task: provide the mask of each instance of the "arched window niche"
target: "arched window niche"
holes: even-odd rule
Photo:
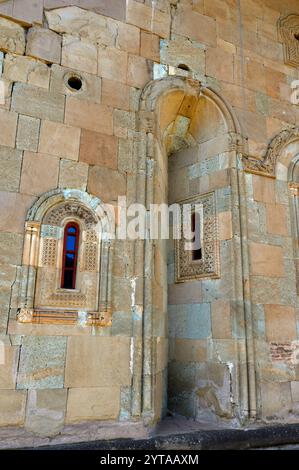
[[[28,212],[25,227],[25,234],[21,272],[19,281],[18,310],[18,322],[25,323],[50,323],[73,324],[107,326],[111,325],[111,284],[112,242],[109,238],[109,234],[103,232],[101,218],[105,213],[100,200],[83,191],[75,190],[56,190],[42,196]]]

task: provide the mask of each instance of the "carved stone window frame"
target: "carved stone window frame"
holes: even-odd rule
[[[281,39],[283,43],[284,55],[284,60],[286,64],[295,67],[299,67],[299,39],[295,36],[299,35],[299,14],[291,14],[279,20],[279,30]]]
[[[17,320],[21,323],[43,323],[80,324],[104,326],[111,326],[111,282],[113,243],[108,233],[101,231],[100,235],[94,230],[94,226],[101,227],[101,216],[106,216],[101,202],[98,198],[79,190],[56,190],[43,195],[28,212],[25,227],[25,233],[22,264],[19,281],[18,312]],[[64,227],[70,221],[74,221],[79,224],[82,236],[82,242],[79,249],[80,262],[78,263],[79,275],[83,276],[83,287],[92,291],[92,303],[86,303],[87,308],[81,308],[80,302],[85,302],[84,292],[77,288],[73,290],[61,289],[60,278],[62,264],[63,234]],[[48,271],[52,269],[53,281],[50,290],[52,300],[48,302],[43,288],[47,283],[38,290],[39,276],[41,269],[49,266]],[[84,277],[84,273],[88,272],[89,260],[92,265],[89,270],[93,272]]]
[[[202,206],[202,258],[199,260],[192,260],[192,252],[189,250],[185,250],[185,240],[182,235],[181,240],[175,240],[175,282],[178,283],[201,279],[216,279],[220,277],[220,255],[219,246],[218,227],[216,209],[216,197],[215,192],[211,192],[177,202],[181,208],[181,221],[183,217],[183,210],[182,208],[184,204],[196,204]]]

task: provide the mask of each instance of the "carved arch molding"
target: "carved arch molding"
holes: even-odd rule
[[[111,279],[112,245],[105,233],[101,232],[101,226],[99,214],[104,214],[103,210],[98,210],[102,202],[97,198],[76,189],[66,191],[54,191],[41,197],[33,207],[29,210],[25,227],[25,235],[22,264],[19,281],[19,306],[18,321],[25,323],[55,323],[109,326],[111,322]],[[74,221],[80,226],[80,234],[76,289],[61,289],[61,276],[64,226],[70,221]]]
[[[299,128],[294,126],[295,127],[289,127],[283,130],[271,141],[269,145],[265,156],[261,159],[247,155],[243,155],[243,167],[245,171],[275,178],[276,169],[276,165],[279,157],[285,146],[299,139]]]

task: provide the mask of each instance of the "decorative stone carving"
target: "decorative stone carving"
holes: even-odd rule
[[[202,205],[202,218],[201,222],[202,226],[202,257],[200,260],[192,261],[192,251],[184,249],[186,241],[183,236],[183,232],[180,240],[175,240],[175,260],[176,282],[183,282],[189,280],[208,278],[218,278],[220,275],[219,248],[215,199],[215,192],[195,197],[181,202],[181,217],[183,217],[183,204]]]
[[[33,313],[34,313],[33,309],[31,309],[21,308],[18,314],[17,318],[19,322],[24,323],[31,323],[33,318]]]
[[[20,313],[17,318],[19,322],[77,324],[106,326],[111,323],[111,244],[108,236],[105,232],[98,236],[97,229],[101,226],[98,213],[103,214],[103,210],[97,211],[101,203],[98,199],[78,190],[55,190],[41,197],[29,211],[26,229],[23,262],[20,279],[19,302]],[[62,257],[64,237],[63,238],[65,223],[70,220],[74,220],[80,225],[79,256],[76,289],[61,289],[61,281]],[[82,312],[86,313],[86,321],[81,323]]]
[[[284,59],[286,64],[291,66],[298,67],[299,65],[299,15],[295,14],[292,14],[280,20],[279,25],[280,33],[284,48]]]
[[[279,156],[284,147],[288,144],[295,140],[299,139],[299,128],[295,127],[288,127],[275,137],[271,142],[266,153],[265,157],[262,159],[255,158],[247,155],[243,155],[243,163],[244,169],[248,172],[259,174],[272,177],[275,177],[275,173],[276,163]]]

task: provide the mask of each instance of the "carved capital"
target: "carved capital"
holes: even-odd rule
[[[18,322],[23,323],[31,323],[33,319],[33,315],[34,313],[33,309],[21,308],[17,316],[17,318]]]

